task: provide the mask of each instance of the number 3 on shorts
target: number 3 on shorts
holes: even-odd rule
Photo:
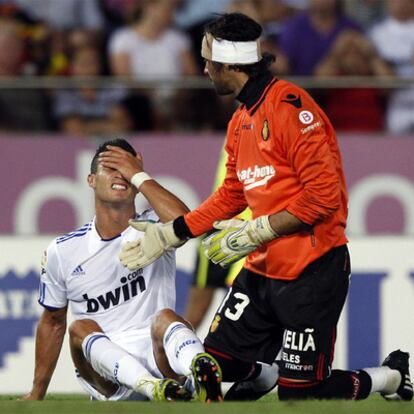
[[[237,321],[241,316],[242,315],[244,310],[248,305],[250,301],[249,297],[245,294],[238,292],[233,295],[237,299],[241,301],[234,304],[234,310],[233,310],[229,307],[226,308],[224,312],[224,316],[233,321]]]

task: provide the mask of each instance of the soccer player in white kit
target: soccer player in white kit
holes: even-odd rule
[[[166,222],[188,212],[188,207],[144,172],[142,159],[126,140],[113,140],[105,143],[99,147],[92,161],[87,183],[94,190],[96,214],[92,221],[75,231],[57,238],[48,247],[43,258],[38,302],[45,308],[38,325],[36,336],[36,364],[32,390],[23,399],[42,399],[45,395],[59,356],[65,331],[68,304],[75,320],[69,328],[71,354],[79,380],[83,387],[95,400],[116,400],[135,399],[139,396],[158,401],[191,399],[191,386],[182,386],[187,377],[195,388],[202,401],[221,400],[221,370],[216,362],[205,350],[189,323],[174,312],[175,302],[175,253],[172,249],[143,270],[129,271],[118,261],[118,254],[124,244],[140,237],[143,233],[129,226],[130,218]],[[139,215],[136,214],[134,200],[138,190],[145,196],[152,208]],[[109,147],[114,155],[108,161],[101,157]]]

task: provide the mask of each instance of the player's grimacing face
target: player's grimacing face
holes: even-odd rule
[[[99,163],[96,173],[89,175],[88,180],[90,187],[94,189],[95,197],[99,200],[105,202],[133,202],[137,193],[135,187],[130,184],[117,170],[103,166]]]

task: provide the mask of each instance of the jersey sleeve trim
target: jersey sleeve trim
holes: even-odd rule
[[[195,237],[192,233],[190,229],[185,221],[184,216],[181,216],[174,220],[173,225],[174,231],[177,237],[183,240]]]
[[[61,307],[54,307],[46,305],[39,301],[41,300],[39,298],[38,303],[47,310],[53,312],[60,310],[64,308],[65,308],[65,306]]]

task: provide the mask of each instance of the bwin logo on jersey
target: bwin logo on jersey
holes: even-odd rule
[[[90,298],[85,293],[82,297],[87,301],[87,313],[95,313],[99,311],[101,307],[105,310],[109,309],[110,307],[118,305],[121,301],[125,302],[146,290],[145,280],[142,275],[142,268],[124,277],[119,280],[124,284],[113,291],[108,292],[95,298]]]

